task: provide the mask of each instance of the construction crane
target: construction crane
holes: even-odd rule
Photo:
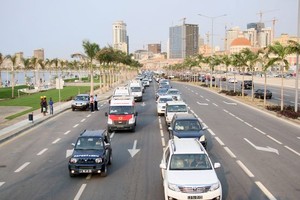
[[[278,9],[272,9],[274,10],[261,11],[256,14],[259,15],[260,19],[260,22],[262,22],[263,13],[264,14],[272,12],[280,10]]]
[[[272,35],[274,41],[275,35],[275,25],[278,20],[277,18],[276,20],[275,16],[272,20],[263,21],[266,22],[272,22]]]
[[[183,25],[185,25],[185,22],[186,18],[185,17],[181,19],[178,21],[183,21]]]

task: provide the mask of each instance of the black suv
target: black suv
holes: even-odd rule
[[[74,150],[72,155],[69,161],[68,167],[70,176],[72,177],[79,174],[94,173],[99,173],[103,177],[107,175],[107,165],[110,165],[112,161],[112,150],[110,142],[110,138],[109,133],[105,130],[84,130],[80,135],[77,140],[76,144],[74,144]]]
[[[207,141],[205,135],[205,131],[207,128],[206,126],[202,126],[199,120],[192,114],[175,114],[172,119],[170,126],[168,129],[169,131],[169,135],[170,139],[174,138],[195,138],[199,139],[199,140],[206,149],[207,144]]]
[[[244,80],[244,89],[251,89],[252,87],[252,80]],[[243,86],[241,82],[241,84],[241,89]]]

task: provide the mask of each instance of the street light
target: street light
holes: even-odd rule
[[[298,112],[298,87],[299,71],[299,53],[297,53],[296,68],[296,75],[295,79],[296,77],[295,86],[295,112]],[[298,44],[300,40],[299,41],[300,33],[300,18],[299,20],[300,16],[300,0],[298,0],[298,17],[297,38]]]
[[[213,48],[214,44],[213,38],[214,34],[213,32],[214,30],[214,20],[217,18],[223,17],[228,15],[226,14],[225,14],[217,16],[208,16],[201,14],[197,14],[200,16],[211,19],[211,36],[212,34],[211,39],[211,56],[215,55],[214,54],[214,46]],[[212,87],[212,70],[211,68],[210,83],[210,87]]]

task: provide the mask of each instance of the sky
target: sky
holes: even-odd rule
[[[186,18],[186,23],[199,25],[199,32],[202,37],[212,29],[212,20],[198,15],[199,14],[205,15],[209,17],[215,17],[226,14],[226,16],[216,18],[213,23],[214,33],[214,44],[219,46],[223,49],[225,31],[225,27],[229,28],[239,26],[242,30],[246,30],[247,23],[255,22],[259,22],[260,18],[258,13],[262,12],[262,21],[265,22],[266,27],[272,27],[272,19],[276,18],[275,32],[275,36],[285,33],[295,36],[297,35],[298,0],[112,0],[108,1],[100,0],[0,0],[1,9],[0,12],[0,52],[3,55],[11,55],[17,52],[23,52],[25,57],[31,57],[35,49],[43,48],[45,52],[45,58],[50,58],[71,59],[70,55],[76,52],[83,52],[82,43],[85,39],[98,44],[102,48],[112,44],[112,24],[117,21],[122,20],[127,24],[127,33],[129,37],[130,54],[139,49],[147,49],[147,44],[154,43],[161,43],[163,51],[166,51],[169,32],[169,27],[183,24],[181,19]]]

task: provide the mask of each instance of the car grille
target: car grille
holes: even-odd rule
[[[127,121],[119,120],[118,121],[114,121],[114,125],[126,125],[127,123]]]
[[[76,162],[79,164],[95,164],[95,159],[80,159]]]
[[[198,186],[200,187],[195,186],[191,186],[183,187],[184,186],[180,187],[179,188],[182,193],[188,193],[192,194],[201,193],[205,193],[209,191],[210,187],[211,186]]]

